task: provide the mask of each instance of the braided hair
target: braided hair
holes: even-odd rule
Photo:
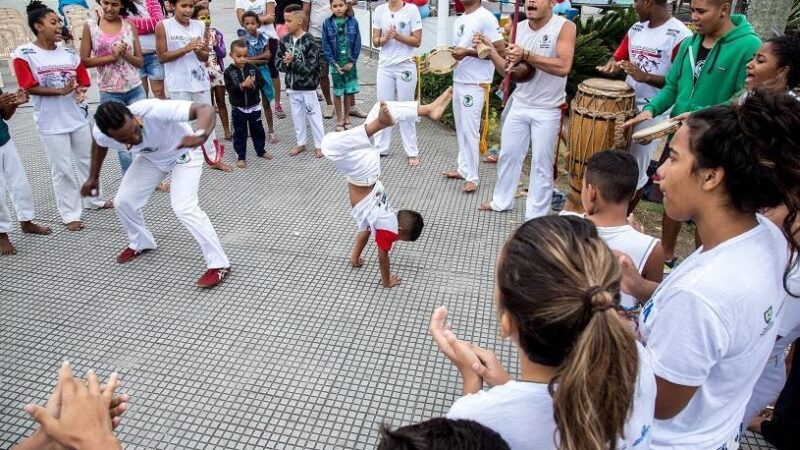
[[[34,24],[43,23],[44,17],[51,13],[56,14],[53,10],[39,0],[33,0],[26,6],[26,11],[28,18],[28,25],[35,35],[39,34]]]
[[[134,116],[124,103],[116,101],[107,101],[100,105],[94,115],[95,124],[101,132],[107,135],[109,130],[117,130],[123,127],[127,118]]]

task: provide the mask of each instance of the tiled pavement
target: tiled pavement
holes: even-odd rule
[[[0,259],[0,446],[6,449],[33,429],[22,408],[27,402],[44,400],[54,381],[59,360],[70,359],[81,375],[90,367],[105,375],[118,370],[133,401],[118,433],[126,449],[374,448],[380,423],[407,424],[442,414],[459,394],[458,372],[437,353],[426,332],[429,315],[437,305],[448,305],[454,329],[465,338],[495,350],[513,371],[513,349],[498,339],[491,297],[494,257],[506,236],[522,221],[522,209],[503,214],[484,214],[475,210],[496,180],[493,166],[481,166],[482,188],[476,196],[461,195],[458,183],[444,180],[439,173],[456,162],[454,132],[425,120],[417,126],[423,164],[415,169],[407,168],[397,132],[391,156],[382,160],[384,177],[393,206],[421,210],[427,226],[419,242],[398,244],[392,256],[394,271],[403,278],[403,285],[391,290],[380,287],[375,251],[368,246],[365,268],[351,269],[346,258],[356,232],[348,213],[344,180],[331,165],[307,153],[293,158],[286,155],[293,139],[291,119],[275,120],[280,143],[271,162],[250,157],[250,168],[226,174],[204,170],[199,199],[215,226],[235,269],[227,282],[212,291],[199,291],[193,283],[205,267],[197,245],[172,214],[167,193],[154,193],[144,214],[159,243],[159,249],[124,267],[113,262],[115,254],[127,244],[114,211],[94,211],[85,213],[86,230],[71,234],[60,225],[47,166],[29,109],[25,107],[11,120],[11,130],[34,191],[38,220],[55,228],[52,236],[10,235],[20,254]],[[364,57],[359,69],[364,87],[357,100],[367,110],[374,101],[374,62]],[[104,165],[103,179],[107,194],[115,192],[121,178],[113,152]],[[233,36],[232,8],[213,2],[215,21],[227,36]],[[7,89],[13,89],[13,80],[2,65]],[[18,6],[16,1],[0,0],[0,6]],[[750,448],[765,448],[749,436]]]

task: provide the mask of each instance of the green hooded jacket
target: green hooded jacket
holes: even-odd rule
[[[710,51],[699,76],[695,80],[694,73],[694,62],[704,37],[696,34],[684,40],[665,80],[665,87],[642,109],[651,111],[655,117],[672,107],[671,116],[729,102],[734,95],[744,88],[746,73],[745,67],[762,43],[743,14],[735,14],[730,17],[735,27],[718,39]]]

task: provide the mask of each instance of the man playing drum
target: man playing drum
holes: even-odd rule
[[[636,91],[636,106],[640,110],[657,94],[664,85],[666,75],[670,68],[683,40],[691,34],[688,28],[679,20],[671,16],[670,10],[667,6],[667,0],[635,0],[634,8],[640,20],[631,27],[610,60],[603,66],[596,68],[601,72],[608,75],[613,75],[623,71],[627,74],[626,82]],[[637,161],[639,172],[636,194],[630,205],[631,212],[640,199],[642,190],[648,179],[646,171],[660,140],[653,140],[648,143],[633,142],[630,147],[630,152]],[[634,128],[634,132],[653,126],[666,119],[666,113],[654,118],[640,123]]]
[[[461,190],[469,194],[477,189],[479,178],[478,174],[480,122],[484,101],[488,101],[486,89],[482,86],[491,83],[493,77],[492,62],[478,58],[477,50],[473,46],[474,35],[479,33],[485,35],[496,50],[502,52],[506,45],[500,33],[498,21],[493,14],[481,6],[480,0],[462,0],[465,11],[454,23],[453,43],[456,47],[453,52],[454,59],[460,61],[453,74],[453,111],[455,120],[459,152],[458,159],[458,168],[443,173],[445,177],[466,180]]]
[[[518,83],[512,95],[512,102],[504,122],[501,137],[501,147],[498,164],[498,178],[492,201],[482,203],[478,209],[486,211],[502,211],[512,209],[523,162],[530,142],[532,149],[532,163],[530,173],[529,193],[527,197],[525,219],[529,220],[549,213],[554,185],[554,161],[561,121],[561,105],[565,102],[567,77],[572,67],[577,29],[574,24],[560,16],[554,16],[552,10],[556,0],[527,0],[526,9],[528,20],[517,25],[516,43],[509,44],[505,60],[494,48],[491,53],[491,59],[498,71],[503,73],[506,67],[525,60],[537,70],[530,81]]]

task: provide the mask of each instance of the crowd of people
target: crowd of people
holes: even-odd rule
[[[671,15],[665,0],[635,0],[638,19],[598,75],[626,74],[641,113],[624,124],[637,130],[667,120],[681,123],[665,143],[656,176],[664,204],[662,239],[647,236],[628,221],[649,180],[647,169],[660,144],[640,141],[627,150],[603,150],[588,159],[581,192],[582,213],[550,214],[556,152],[576,39],[576,24],[554,14],[555,0],[526,0],[514,43],[506,44],[496,18],[476,0],[461,0],[464,10],[453,26],[454,84],[428,105],[414,100],[418,71],[413,59],[421,42],[421,18],[415,6],[391,0],[376,9],[371,38],[378,53],[377,100],[362,125],[353,125],[360,37],[350,1],[313,0],[281,5],[271,0],[236,0],[236,16],[243,29],[229,47],[210,23],[209,5],[191,0],[168,0],[171,18],[154,1],[98,0],[103,13],[84,29],[80,52],[62,44],[62,23],[56,12],[35,0],[28,5],[29,24],[37,40],[16,49],[13,62],[21,91],[0,95],[0,110],[5,121],[31,97],[34,118],[51,170],[58,209],[67,230],[82,230],[81,212],[86,208],[114,208],[131,243],[116,258],[124,264],[157,247],[141,213],[151,194],[169,177],[172,210],[197,241],[208,264],[197,285],[215,287],[228,276],[232,267],[207,215],[198,207],[198,190],[203,163],[224,171],[222,145],[213,132],[219,115],[226,138],[232,138],[239,168],[245,168],[248,135],[258,156],[269,160],[275,141],[272,115],[282,119],[281,91],[289,101],[296,139],[289,153],[296,156],[307,148],[306,122],[311,126],[314,155],[334,165],[346,178],[352,216],[358,229],[349,264],[359,268],[371,235],[378,249],[381,284],[388,288],[401,284],[388,259],[395,242],[419,240],[425,226],[421,212],[392,209],[381,174],[380,156],[388,151],[392,127],[398,125],[410,167],[421,163],[414,126],[424,116],[437,121],[451,104],[456,118],[458,166],[443,176],[462,180],[464,193],[477,192],[481,112],[494,74],[524,61],[536,70],[531,79],[517,83],[504,110],[497,180],[491,200],[480,204],[480,211],[511,210],[525,156],[532,151],[525,223],[512,233],[497,256],[493,299],[500,335],[516,347],[520,373],[509,375],[492,352],[456,337],[443,306],[433,312],[428,330],[435,344],[462,375],[462,395],[443,417],[396,429],[382,427],[379,449],[737,449],[745,428],[752,427],[780,449],[790,449],[800,438],[799,364],[787,369],[786,352],[800,335],[800,220],[800,102],[793,91],[800,83],[800,35],[788,34],[761,41],[743,15],[732,14],[729,0],[694,0],[691,5],[694,33]],[[65,362],[48,405],[25,407],[40,427],[16,449],[62,446],[79,449],[122,448],[112,432],[128,407],[128,396],[115,394],[119,377],[112,375],[104,387],[91,371],[84,383]],[[51,230],[35,223],[30,189],[6,123],[0,120],[0,163],[23,233],[49,234]],[[113,201],[104,200],[100,172],[108,149],[116,150],[124,177]],[[696,227],[697,250],[678,263],[675,253],[676,235],[685,221]],[[95,67],[102,100],[91,122],[85,96]],[[0,202],[0,252],[14,253],[7,235],[12,223],[4,202]],[[325,135],[323,119],[336,116],[335,129]],[[771,418],[762,411],[779,398]]]

